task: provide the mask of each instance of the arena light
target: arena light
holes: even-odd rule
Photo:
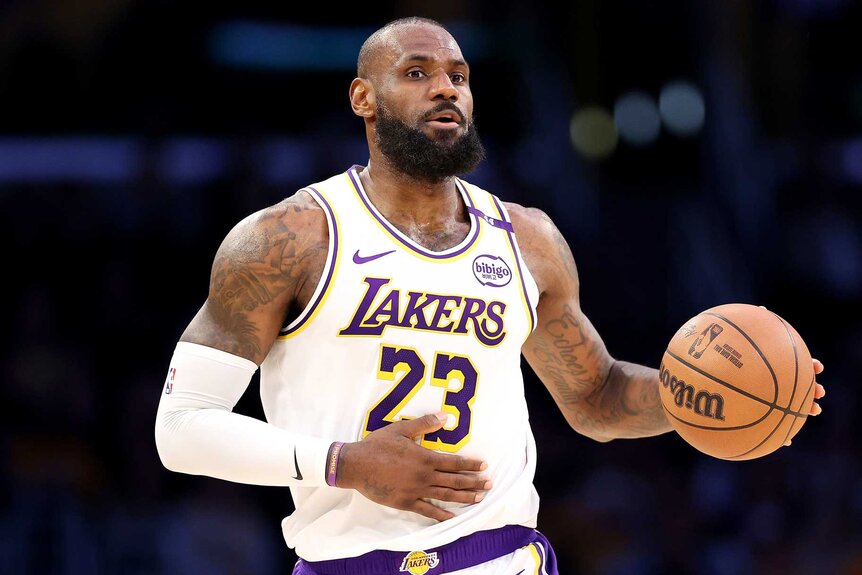
[[[631,91],[620,96],[614,106],[614,122],[620,138],[628,144],[637,147],[645,147],[655,142],[660,132],[660,121],[658,111],[654,99],[644,91]]]
[[[570,135],[573,146],[581,154],[587,158],[594,160],[599,160],[610,156],[616,148],[618,143],[618,134],[613,120],[608,111],[599,106],[587,106],[575,112],[570,123]]]
[[[661,91],[659,98],[659,112],[662,120],[667,130],[679,136],[692,136],[696,134],[702,129],[705,118],[705,106],[703,97],[699,89],[692,84],[684,81],[676,81],[667,84]]]
[[[371,27],[353,27],[313,26],[265,21],[243,20],[228,20],[215,25],[208,35],[208,52],[211,59],[219,64],[230,68],[252,70],[260,72],[309,71],[324,71],[351,72],[355,71],[358,52],[365,39],[375,30]],[[487,29],[475,23],[457,21],[444,23],[458,40],[463,52],[470,61],[477,61],[487,57],[494,38]]]

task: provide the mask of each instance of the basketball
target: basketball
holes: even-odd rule
[[[761,457],[776,450],[797,433],[805,422],[814,400],[815,377],[812,359],[806,345],[794,328],[782,318],[765,308],[746,304],[727,304],[705,310],[684,324],[669,342],[659,370],[661,399],[669,421],[684,440],[703,453],[726,460],[745,460]]]

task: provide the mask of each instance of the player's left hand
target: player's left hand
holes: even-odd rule
[[[816,401],[824,397],[826,392],[824,387],[819,383],[815,383],[814,398],[815,400],[812,404],[809,415],[816,416],[822,413],[822,408]],[[813,358],[814,374],[818,375],[824,371],[824,365],[818,360]],[[785,444],[785,446],[791,445],[792,441],[788,440]]]

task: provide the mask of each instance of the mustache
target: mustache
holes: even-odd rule
[[[454,104],[450,102],[442,102],[430,110],[423,115],[423,121],[427,120],[434,115],[444,111],[451,111],[457,114],[461,124],[466,124],[466,119],[462,111]]]

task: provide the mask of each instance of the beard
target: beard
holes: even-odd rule
[[[485,158],[485,152],[475,125],[472,120],[465,124],[466,130],[460,135],[448,130],[436,130],[437,139],[432,139],[419,129],[408,124],[389,112],[382,101],[378,101],[375,134],[376,146],[398,171],[413,178],[431,183],[438,183],[452,176],[461,175],[471,171]],[[431,115],[444,110],[458,110],[452,103],[443,102],[417,120],[417,125],[421,125]]]

